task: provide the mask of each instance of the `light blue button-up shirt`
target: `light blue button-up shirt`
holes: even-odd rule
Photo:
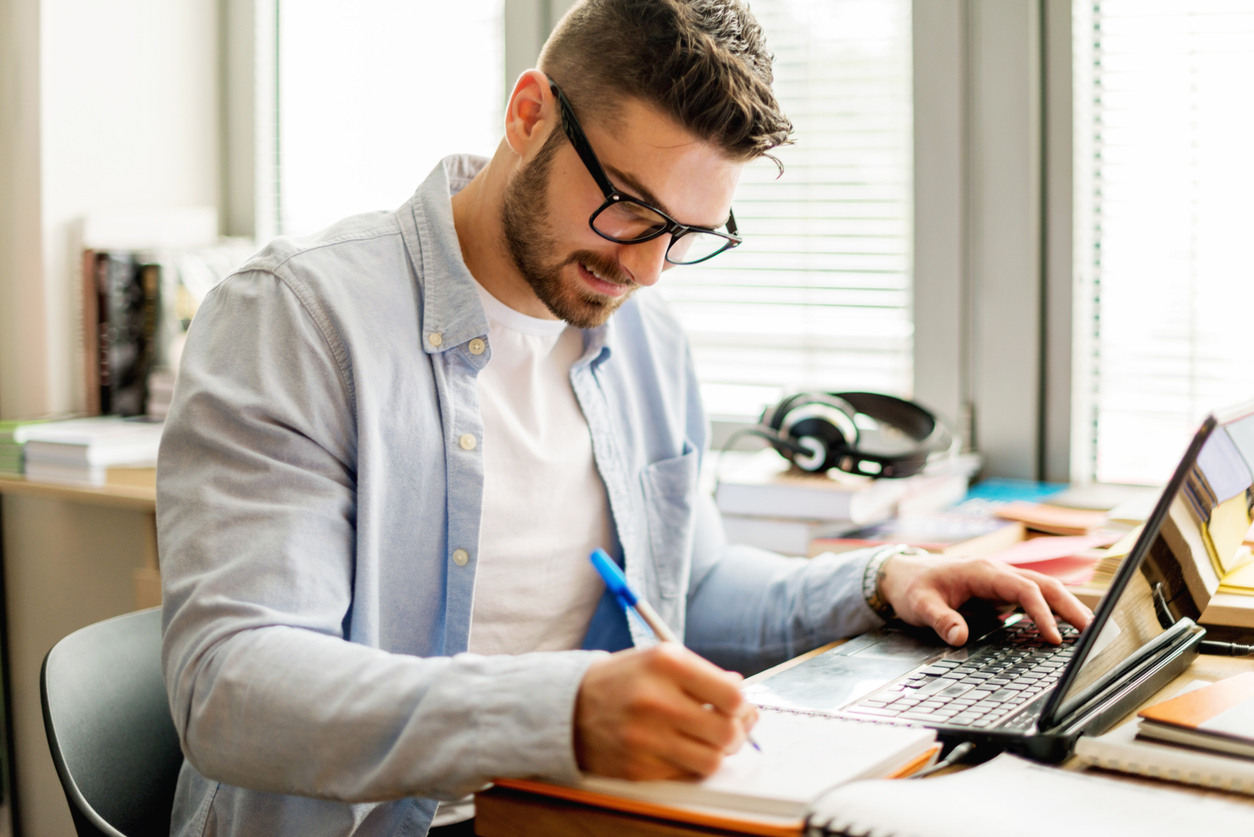
[[[495,776],[575,775],[571,720],[581,678],[598,651],[582,650],[484,658],[466,653],[478,555],[483,478],[476,376],[492,355],[471,353],[467,343],[490,330],[459,247],[449,200],[485,163],[479,158],[449,157],[398,211],[353,217],[312,238],[276,240],[207,297],[190,332],[160,453],[157,512],[164,599],[164,667],[174,719],[186,754],[174,811],[173,834],[392,835],[425,833],[438,800],[459,798]],[[605,326],[584,332],[585,353],[570,371],[573,388],[588,423],[618,542],[610,545],[632,582],[693,650],[728,668],[758,670],[824,642],[880,624],[860,596],[865,557],[791,559],[727,544],[713,502],[697,488],[707,431],[688,347],[679,326],[655,293],[645,288],[624,304]]]

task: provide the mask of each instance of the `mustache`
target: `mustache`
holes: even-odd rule
[[[636,284],[622,272],[616,261],[594,251],[586,250],[576,251],[570,255],[563,266],[567,264],[581,263],[606,281],[623,286],[632,286]]]

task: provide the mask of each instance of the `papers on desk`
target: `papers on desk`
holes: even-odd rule
[[[1101,835],[1105,837],[1178,837],[1185,834],[1203,834],[1209,837],[1247,837],[1254,828],[1254,808],[1224,800],[1156,787],[1146,787],[1097,776],[1038,765],[1004,754],[979,767],[936,778],[914,781],[871,781],[847,784],[823,796],[815,805],[808,834],[873,834],[877,837],[978,837],[1013,834],[1017,837],[1058,837],[1062,835]]]
[[[1118,533],[1102,532],[1096,534],[1077,536],[1040,537],[1024,541],[992,555],[995,559],[1015,566],[1033,570],[1058,579],[1068,584],[1078,584],[1086,582],[1093,576],[1094,570],[1101,559],[1098,549],[1109,546],[1120,538]]]

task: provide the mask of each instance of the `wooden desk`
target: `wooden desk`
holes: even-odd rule
[[[736,833],[620,813],[499,788],[494,788],[476,795],[476,833],[482,837],[588,837],[592,835],[614,835],[620,837],[727,837]],[[1254,660],[1202,656],[1187,670],[1161,690],[1149,703],[1172,697],[1196,680],[1215,681],[1254,669]],[[1122,781],[1172,788],[1176,791],[1219,797],[1248,805],[1254,810],[1254,797],[1199,788],[1104,771],[1095,771]],[[832,643],[746,680],[750,682],[778,672],[833,647]],[[1062,769],[1081,771],[1086,769],[1073,757],[1061,765]],[[1121,723],[1130,722],[1135,715],[1134,711]]]
[[[128,484],[111,484],[101,487],[76,486],[28,481],[24,478],[5,475],[0,476],[0,495],[21,496],[65,501],[86,505],[122,509],[147,514],[150,524],[143,557],[143,566],[133,571],[136,610],[161,605],[161,595],[155,515],[156,496],[155,479],[155,468],[127,469],[133,472],[127,479]]]
[[[15,831],[27,837],[61,837],[75,832],[48,747],[41,712],[39,673],[45,653],[60,639],[85,625],[161,602],[155,531],[155,471],[140,474],[137,469],[130,472],[131,484],[92,488],[37,483],[18,478],[0,478],[0,511],[3,540],[4,606],[8,632],[5,651],[10,689],[8,711],[14,755],[8,778],[14,791],[12,813],[19,822]]]

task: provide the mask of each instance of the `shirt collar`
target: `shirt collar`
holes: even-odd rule
[[[474,280],[465,264],[453,220],[451,197],[465,187],[487,163],[486,158],[469,155],[453,155],[443,159],[421,184],[409,203],[417,235],[406,237],[406,246],[418,269],[419,281],[422,286],[421,329],[424,351],[438,353],[489,333],[488,321],[478,298]]]
[[[443,159],[426,178],[408,203],[417,235],[405,234],[407,251],[419,269],[419,281],[422,286],[421,329],[424,351],[438,353],[489,333],[488,320],[478,297],[475,280],[464,262],[452,215],[451,197],[467,185],[489,161],[485,158],[472,155],[452,155]],[[615,330],[612,315],[608,322],[596,328],[584,330],[584,352],[575,367],[602,362],[610,357]]]

